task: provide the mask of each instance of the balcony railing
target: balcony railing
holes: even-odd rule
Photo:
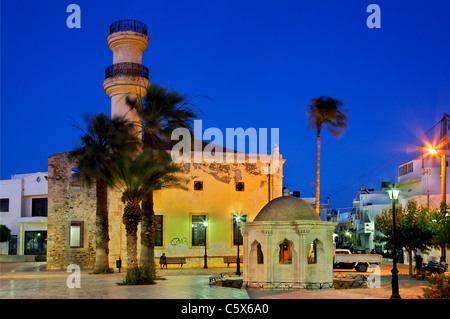
[[[110,34],[117,32],[124,31],[133,31],[141,33],[145,35],[147,35],[147,29],[148,31],[147,25],[139,21],[135,20],[127,19],[123,19],[125,20],[119,20],[115,22],[110,25]]]
[[[118,76],[135,76],[144,78],[149,79],[149,71],[147,67],[138,63],[128,62],[122,62],[120,63],[116,63],[108,67],[105,71],[105,79]]]

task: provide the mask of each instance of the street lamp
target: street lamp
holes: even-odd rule
[[[209,223],[205,220],[203,223],[203,225],[205,228],[205,248],[204,263],[204,267],[202,268],[208,268],[207,263],[207,227]]]
[[[237,224],[238,231],[237,246],[237,262],[236,275],[240,276],[241,275],[240,268],[240,258],[239,256],[240,252],[239,248],[240,238],[240,229],[241,215],[237,214],[239,215],[235,215],[235,220]]]
[[[388,191],[389,197],[392,201],[392,214],[393,218],[392,225],[393,238],[392,242],[393,250],[393,269],[391,270],[392,276],[392,294],[390,298],[391,299],[401,299],[400,294],[399,296],[398,274],[397,264],[396,243],[396,237],[395,214],[395,202],[398,198],[400,190],[396,189],[389,189]]]
[[[441,153],[435,148],[430,148],[428,152],[432,155],[439,155],[441,160],[441,204],[442,202],[446,203],[446,155]]]

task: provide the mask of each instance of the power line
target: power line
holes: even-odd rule
[[[443,121],[441,120],[440,120],[434,125],[426,132],[416,140],[405,148],[405,149],[400,152],[390,159],[373,170],[367,174],[359,178],[353,182],[345,186],[339,188],[335,191],[327,194],[322,197],[321,196],[321,200],[334,195],[346,189],[360,181],[369,176],[392,161],[407,150],[409,148],[424,137],[427,134],[439,124]]]

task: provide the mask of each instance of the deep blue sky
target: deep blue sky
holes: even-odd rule
[[[311,99],[324,94],[341,100],[349,111],[349,127],[338,141],[325,131],[322,140],[322,195],[326,194],[363,176],[394,156],[435,124],[445,112],[450,113],[450,1],[325,0],[317,1],[83,1],[24,1],[2,0],[1,5],[1,179],[9,179],[11,174],[47,171],[47,156],[71,150],[80,135],[78,130],[72,127],[70,117],[81,122],[81,114],[88,113],[110,112],[110,100],[103,90],[104,69],[112,63],[112,54],[106,43],[110,23],[120,19],[136,19],[148,24],[150,44],[142,60],[151,70],[151,82],[166,85],[189,96],[206,95],[211,99],[197,98],[193,101],[202,110],[203,128],[218,127],[224,131],[228,127],[280,128],[280,151],[286,159],[283,182],[292,190],[300,190],[303,196],[312,196],[311,184],[315,179],[315,132],[308,129],[305,110]],[[331,197],[332,207],[350,207],[356,192],[363,183],[369,188],[378,188],[383,180],[396,181],[398,165],[419,155],[410,150],[358,183]],[[366,25],[366,8],[371,2],[381,6],[381,29],[369,29]],[[71,2],[81,6],[81,29],[68,29],[66,8]]]

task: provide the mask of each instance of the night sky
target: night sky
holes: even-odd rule
[[[9,179],[11,174],[47,171],[47,156],[73,149],[81,133],[71,125],[73,119],[81,123],[83,113],[110,113],[110,99],[103,90],[104,71],[112,62],[112,54],[106,42],[110,24],[119,19],[135,19],[148,24],[150,43],[143,57],[143,64],[150,68],[151,81],[194,98],[193,102],[202,112],[203,128],[216,127],[225,132],[225,128],[280,128],[280,151],[287,160],[284,167],[284,187],[301,191],[302,197],[311,197],[315,175],[316,132],[308,128],[306,109],[311,99],[323,95],[341,100],[349,111],[349,127],[340,139],[335,139],[326,129],[322,135],[321,193],[324,197],[372,172],[372,174],[330,197],[331,205],[337,208],[349,207],[362,183],[369,188],[379,188],[382,181],[397,181],[397,165],[420,156],[413,146],[380,169],[374,170],[401,152],[440,120],[444,112],[450,113],[450,1],[325,0],[319,1],[188,1],[23,1],[1,0],[1,179]],[[366,26],[367,6],[373,2],[381,7],[381,29],[371,29]],[[68,29],[66,7],[73,2],[81,7],[81,29]],[[440,133],[438,126],[425,137],[430,141]]]

